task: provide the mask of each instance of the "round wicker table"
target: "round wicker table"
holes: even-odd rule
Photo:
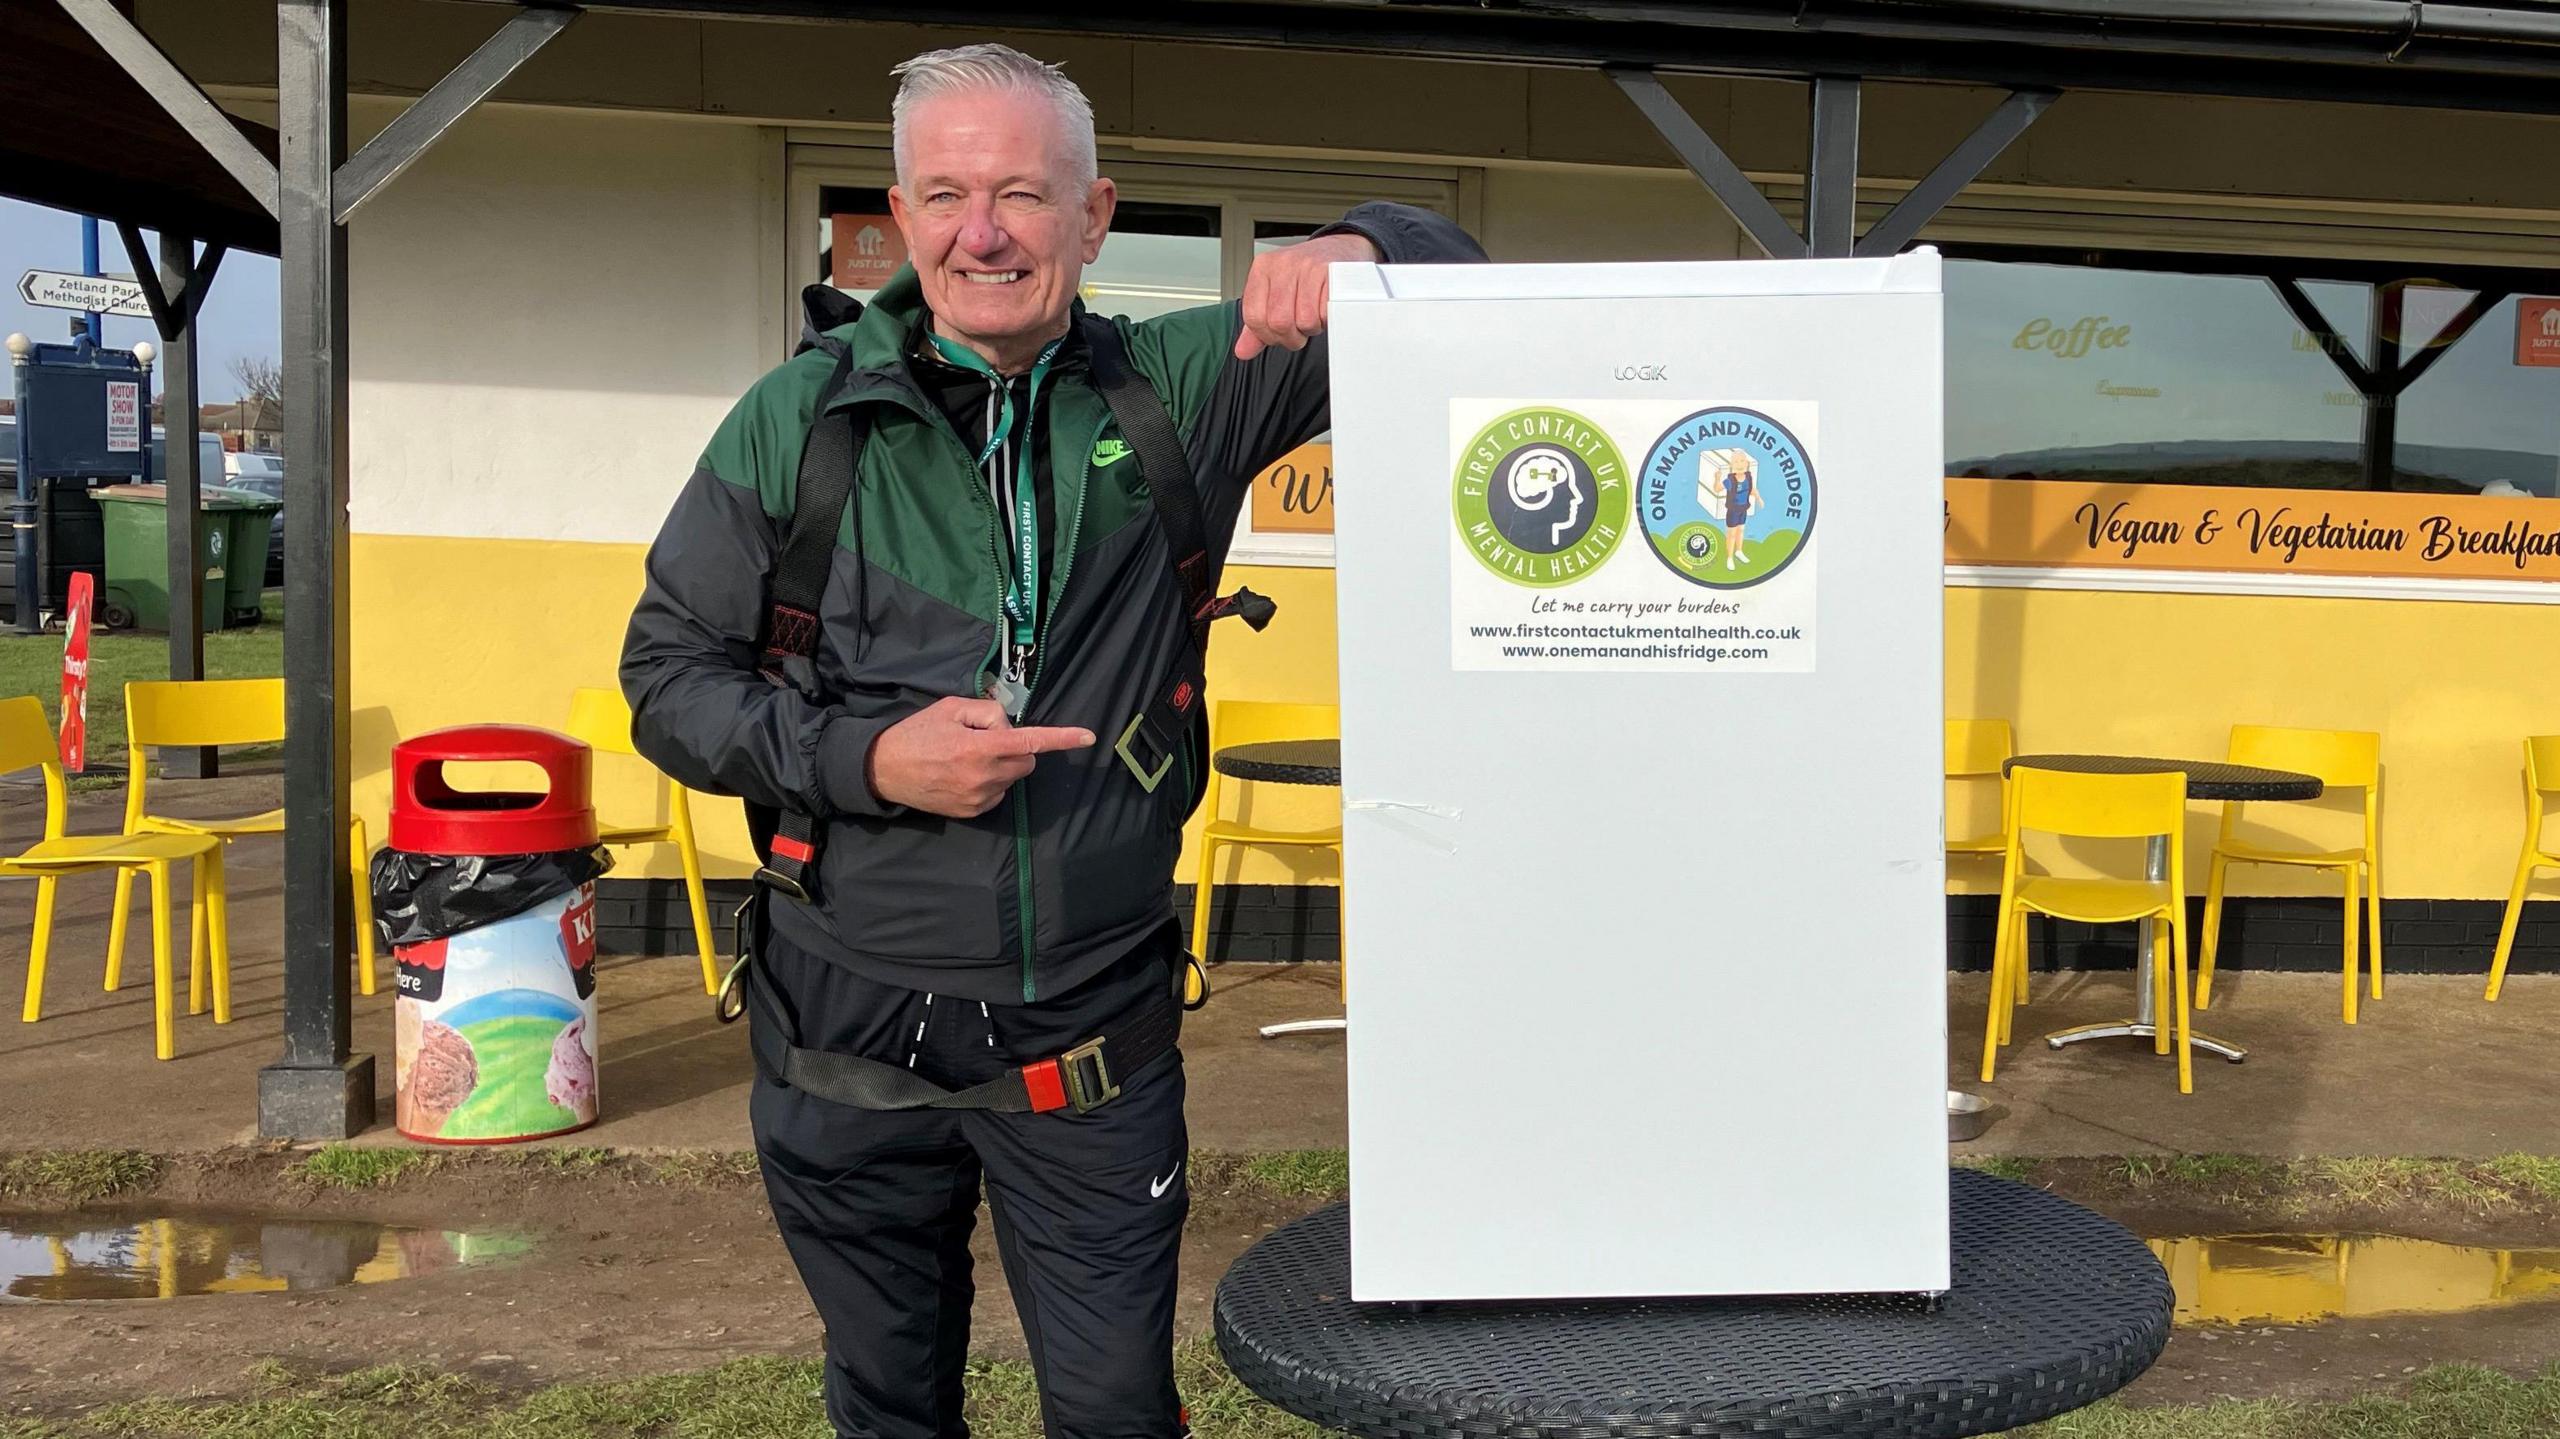
[[[1953,1289],[1937,1301],[1918,1296],[1835,1296],[1519,1304],[1353,1304],[1349,1298],[1347,1208],[1338,1204],[1283,1227],[1251,1248],[1220,1282],[1213,1311],[1217,1341],[1231,1370],[1262,1398],[1310,1422],[1374,1439],[1666,1439],[1670,1436],[1801,1439],[1853,1436],[1936,1439],[2001,1432],[2085,1406],[2141,1375],[2168,1338],[2174,1297],[2165,1271],[2140,1239],[2091,1211],[2031,1187],[1962,1169],[1951,1171]],[[1452,1204],[1499,1198],[1452,1195]]]

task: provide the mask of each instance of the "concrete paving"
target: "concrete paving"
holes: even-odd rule
[[[2042,974],[1992,1086],[1976,1082],[1986,981],[1976,974],[1949,977],[1950,1087],[1989,1095],[2007,1112],[1968,1152],[2031,1155],[2203,1152],[2487,1156],[2511,1152],[2560,1154],[2560,1107],[2549,1106],[2550,1037],[2560,1026],[2560,976],[2515,976],[2498,1005],[2483,1003],[2475,976],[2397,976],[2353,1029],[2340,1023],[2334,975],[2225,973],[2201,1027],[2252,1049],[2240,1066],[2198,1054],[2194,1095],[2177,1095],[2172,1065],[2131,1040],[2047,1050],[2039,1035],[2130,1011],[2132,976],[2122,972]],[[230,860],[235,940],[233,1022],[181,1017],[176,1060],[152,1060],[147,927],[136,923],[120,993],[100,991],[111,879],[93,876],[65,882],[42,1021],[0,1025],[0,1149],[99,1145],[175,1152],[253,1142],[256,1072],[281,1054],[280,839],[241,840]],[[744,1031],[715,1023],[691,957],[603,960],[600,965],[601,1123],[562,1142],[643,1150],[746,1149]],[[1216,999],[1185,1026],[1194,1146],[1223,1152],[1335,1147],[1344,1144],[1343,1037],[1336,1033],[1260,1039],[1262,1023],[1339,1012],[1330,965],[1227,965],[1218,970]],[[356,1003],[354,1045],[377,1056],[382,1124],[366,1141],[403,1143],[391,1130],[392,994],[387,956],[378,994]],[[0,881],[0,996],[14,997],[23,981],[34,885]],[[176,812],[241,812],[273,803],[273,776],[164,787]],[[0,790],[0,846],[26,843],[38,817],[25,790]],[[75,831],[111,828],[117,797],[93,793],[76,802]]]

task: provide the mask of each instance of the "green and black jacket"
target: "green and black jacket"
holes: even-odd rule
[[[1135,949],[1167,921],[1180,830],[1201,785],[1197,756],[1183,754],[1153,794],[1137,783],[1110,743],[1180,665],[1187,636],[1183,602],[1145,482],[1072,338],[1051,367],[1042,422],[1054,516],[1025,725],[1081,725],[1101,739],[1089,750],[1047,754],[995,809],[970,821],[887,806],[868,789],[865,760],[880,731],[941,697],[983,695],[997,660],[1004,538],[973,454],[909,368],[928,316],[913,272],[901,271],[859,317],[752,386],[718,429],[653,545],[620,667],[639,752],[688,787],[809,813],[825,822],[814,902],[774,899],[771,922],[792,943],[885,982],[994,1003],[1026,1003],[1062,993]],[[1330,425],[1325,340],[1235,361],[1240,306],[1231,301],[1144,321],[1115,320],[1133,368],[1156,389],[1184,443],[1210,534],[1230,532],[1252,476]],[[839,533],[814,666],[818,699],[767,680],[757,669],[768,575],[791,517],[804,437],[841,353],[852,367],[834,405],[860,407],[867,434],[852,502],[857,520]],[[1450,221],[1413,207],[1370,203],[1330,228],[1363,233],[1392,264],[1482,260],[1482,250]]]

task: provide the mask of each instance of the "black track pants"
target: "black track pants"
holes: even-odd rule
[[[1182,1431],[1170,1357],[1178,1259],[1187,1201],[1183,1068],[1177,1051],[1117,1081],[1123,1093],[1089,1113],[880,1112],[852,1109],[758,1078],[750,1112],[771,1206],[780,1230],[827,1331],[826,1409],[839,1439],[955,1439],[968,1433],[960,1414],[973,1285],[970,1238],[983,1182],[999,1248],[1037,1371],[1045,1429],[1051,1439],[1171,1439]],[[797,1043],[907,1065],[946,1088],[965,1087],[1093,1036],[1140,1005],[1172,1002],[1166,958],[1152,949],[1060,998],[1028,1006],[986,1006],[876,983],[773,938],[761,976],[798,1027]]]

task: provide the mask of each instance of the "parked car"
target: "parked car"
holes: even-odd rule
[[[282,458],[276,455],[232,452],[224,454],[225,485],[257,493],[282,505],[284,499]],[[284,513],[280,507],[271,517],[270,540],[264,584],[270,588],[283,584],[283,560]]]

